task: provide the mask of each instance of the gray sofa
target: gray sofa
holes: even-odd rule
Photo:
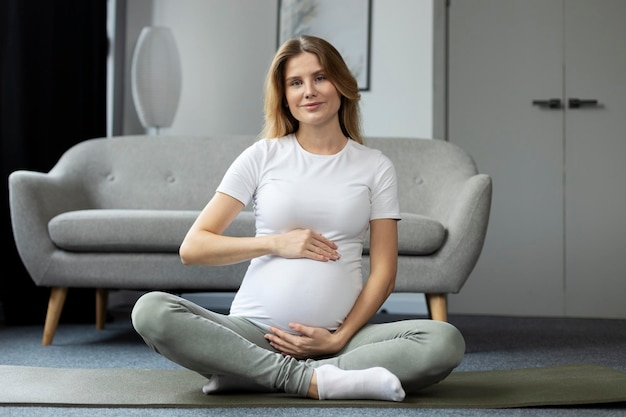
[[[182,265],[178,256],[178,247],[195,217],[212,195],[223,174],[233,159],[257,138],[250,136],[184,137],[180,136],[121,136],[87,140],[74,146],[64,154],[50,172],[15,171],[9,177],[10,212],[16,245],[22,261],[36,285],[52,288],[42,343],[49,346],[52,342],[69,288],[94,288],[96,292],[96,327],[104,328],[109,290],[163,290],[175,292],[231,292],[238,288],[247,264],[215,267]],[[487,228],[491,202],[492,182],[488,175],[479,173],[471,157],[455,145],[439,140],[402,138],[365,138],[367,146],[380,149],[394,161],[399,179],[399,193],[403,218],[399,225],[399,265],[395,291],[425,293],[432,319],[447,320],[446,294],[459,292],[470,274],[481,252]],[[226,233],[236,236],[254,236],[254,219],[247,206]],[[370,272],[366,241],[364,252],[364,277]]]

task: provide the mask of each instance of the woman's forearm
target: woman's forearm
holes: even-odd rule
[[[205,231],[195,231],[187,236],[181,245],[179,251],[181,262],[186,265],[208,265],[213,266],[228,265],[247,261],[254,258],[272,253],[272,249],[273,245],[271,236],[251,237],[233,237],[220,235]]]
[[[363,326],[374,316],[389,296],[395,287],[395,281],[397,270],[397,221],[392,219],[381,219],[370,222],[371,239],[370,244],[370,274],[366,281],[365,285],[354,305],[341,327],[335,333],[344,344]]]
[[[377,312],[392,292],[395,284],[394,277],[382,277],[378,279],[370,275],[364,287],[350,312],[340,327],[335,333],[335,336],[339,338],[342,342],[342,347],[349,341],[352,336],[368,322]]]

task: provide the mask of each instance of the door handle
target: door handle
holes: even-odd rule
[[[558,109],[562,108],[562,103],[560,99],[556,98],[549,98],[551,99],[543,100],[534,100],[533,99],[532,104],[543,108]]]
[[[598,100],[592,99],[586,99],[570,98],[568,101],[569,108],[575,109],[583,107],[596,107],[599,105]]]

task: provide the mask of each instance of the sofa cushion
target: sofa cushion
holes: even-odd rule
[[[49,221],[48,228],[51,239],[56,246],[67,251],[84,252],[152,252],[177,253],[186,233],[198,215],[200,211],[186,210],[135,210],[113,209],[91,209],[66,212],[58,215]],[[440,248],[445,236],[445,229],[438,221],[425,216],[402,212],[402,219],[399,225],[399,255],[428,255]],[[224,233],[230,236],[255,236],[255,223],[253,212],[243,210]],[[366,255],[369,250],[369,233],[363,248]]]
[[[443,244],[446,234],[445,227],[437,220],[426,216],[404,212],[400,214],[402,219],[398,224],[398,251],[399,255],[407,255],[412,256],[423,255],[428,255],[437,251]],[[369,254],[369,233],[364,246],[364,254]]]
[[[177,253],[184,237],[200,211],[186,210],[133,210],[111,209],[96,209],[66,212],[56,216],[47,224],[51,239],[57,247],[68,251],[87,252],[154,252]],[[252,212],[242,211],[224,234],[232,236],[249,236],[254,234],[255,224]]]

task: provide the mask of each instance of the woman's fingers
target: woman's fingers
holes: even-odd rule
[[[334,260],[339,259],[340,255],[336,250],[337,246],[334,242],[326,238],[322,235],[318,233],[313,233],[310,242],[312,246],[310,250],[314,253],[323,257],[330,260]]]
[[[336,251],[337,246],[332,240],[328,239],[321,234],[309,229],[296,229],[278,237],[277,254],[286,258],[308,258],[321,261],[336,260],[340,258],[340,254]]]

